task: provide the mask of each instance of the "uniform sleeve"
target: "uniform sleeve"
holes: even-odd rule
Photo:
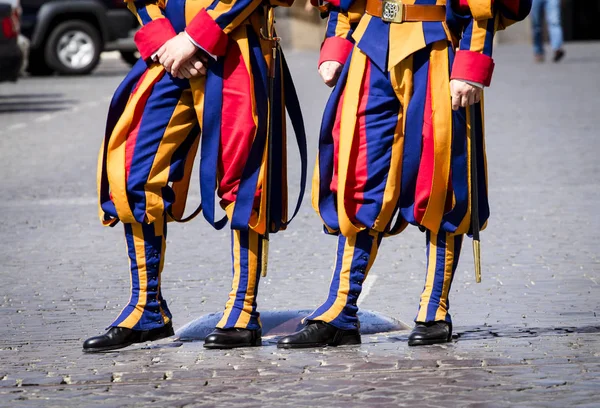
[[[353,47],[354,43],[352,38],[352,34],[356,25],[351,23],[350,18],[347,13],[342,12],[339,7],[332,6],[329,10],[327,20],[327,24],[325,38],[322,44],[320,53],[319,66],[326,61],[338,61],[341,65],[345,63]]]
[[[225,55],[228,41],[227,36],[231,32],[250,16],[253,11],[262,4],[262,0],[216,0],[207,8],[202,10],[191,20],[186,29],[186,33],[192,38],[194,42],[209,53],[216,56],[221,56]]]
[[[479,20],[472,17],[469,20],[462,34],[458,50],[455,57],[452,70],[451,79],[458,79],[475,82],[486,86],[490,85],[492,75],[494,67],[494,62],[492,57],[493,39],[496,28],[496,19],[493,15],[491,18],[486,18]]]
[[[474,82],[486,86],[490,85],[494,64],[492,56],[493,46],[493,39],[496,31],[503,29],[516,21],[522,20],[528,15],[531,8],[531,0],[455,0],[451,2],[454,13],[464,14],[467,22],[462,33],[462,38],[454,61],[451,78]]]
[[[147,60],[168,40],[174,37],[176,33],[168,19],[163,15],[164,4],[164,0],[137,0],[133,1],[129,0],[126,2],[129,9],[135,15],[142,26],[136,33],[134,37],[135,42],[141,55],[142,59]]]

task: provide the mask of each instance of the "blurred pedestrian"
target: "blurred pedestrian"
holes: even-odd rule
[[[559,62],[565,56],[565,52],[563,48],[563,32],[561,24],[561,0],[532,0],[531,16],[534,56],[536,62],[543,62],[545,58],[543,32],[543,17],[544,15],[547,27],[551,46],[553,53],[553,62]]]

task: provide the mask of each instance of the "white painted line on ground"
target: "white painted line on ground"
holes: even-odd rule
[[[41,116],[35,119],[36,122],[40,122],[47,121],[53,119],[55,115],[50,114],[46,114],[46,115]]]
[[[364,282],[362,286],[362,291],[360,296],[357,302],[357,306],[359,306],[363,302],[370,292],[370,291],[374,284],[377,279],[377,275],[368,275]]]
[[[16,123],[18,124],[9,125],[11,126],[7,127],[7,130],[14,130],[21,129],[26,127],[26,124],[24,123]]]

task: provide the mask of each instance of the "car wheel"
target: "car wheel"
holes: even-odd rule
[[[92,25],[84,21],[78,20],[73,20],[64,22],[58,25],[52,30],[45,47],[45,57],[49,66],[61,74],[68,75],[83,75],[89,73],[98,65],[102,48],[102,43],[97,29]]]
[[[140,56],[139,52],[135,51],[120,51],[121,56],[123,60],[127,63],[132,66],[139,60]]]
[[[26,70],[30,75],[35,76],[47,76],[53,74],[54,70],[47,65],[44,57],[43,52],[35,51],[31,51],[29,54]]]

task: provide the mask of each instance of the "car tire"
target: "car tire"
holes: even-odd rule
[[[48,76],[53,74],[54,70],[47,65],[43,52],[37,51],[30,51],[27,65],[26,70],[30,75],[35,76]]]
[[[88,22],[80,20],[72,20],[61,23],[54,28],[51,32],[46,43],[44,55],[48,66],[63,75],[84,75],[88,74],[98,65],[102,48],[102,43],[100,35],[97,29]]]
[[[136,64],[140,57],[139,52],[135,51],[120,51],[121,57],[125,62],[132,66]]]

